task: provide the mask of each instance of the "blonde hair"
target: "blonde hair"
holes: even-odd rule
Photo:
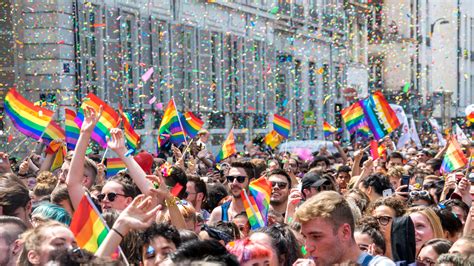
[[[36,179],[37,183],[33,189],[33,194],[37,197],[49,196],[52,193],[56,186],[58,181],[58,178],[52,174],[53,173],[46,171],[44,171],[40,173]]]
[[[406,215],[409,215],[413,213],[419,213],[426,217],[430,223],[434,235],[433,238],[445,238],[443,228],[439,217],[431,208],[424,206],[415,206],[417,207],[412,207],[408,209]]]
[[[196,222],[197,218],[196,211],[194,207],[189,203],[183,200],[177,200],[177,205],[180,212],[183,216],[186,222],[187,221],[192,221]],[[163,217],[163,221],[166,222],[170,223],[171,221],[170,214],[168,210]]]
[[[17,265],[24,266],[28,265],[28,266],[32,265],[28,259],[28,252],[32,250],[38,251],[44,241],[46,237],[44,231],[53,227],[58,227],[58,226],[62,227],[67,228],[65,225],[56,221],[50,220],[45,222],[34,228],[28,230],[21,235],[21,240],[23,244],[23,248],[19,256],[18,260]]]
[[[352,233],[354,230],[354,217],[349,203],[338,193],[334,191],[323,191],[312,197],[298,208],[295,214],[295,219],[303,224],[317,218],[324,218],[330,221],[334,226],[335,231],[341,224],[346,223],[350,225]]]
[[[401,166],[395,166],[390,168],[387,173],[387,176],[391,177],[402,178],[403,175],[407,174],[407,171]]]

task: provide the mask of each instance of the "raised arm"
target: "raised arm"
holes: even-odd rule
[[[118,128],[114,128],[110,130],[111,137],[107,143],[109,148],[113,150],[127,166],[127,169],[131,177],[142,193],[146,194],[152,187],[151,182],[146,179],[146,174],[144,171],[132,156],[126,156],[127,150],[125,146],[125,141],[122,130]]]
[[[102,105],[98,114],[94,109],[88,106],[84,111],[84,119],[78,141],[73,156],[71,160],[70,167],[66,180],[66,182],[69,194],[73,207],[76,209],[80,202],[85,192],[82,184],[84,175],[84,166],[85,158],[87,147],[91,138],[91,135],[102,113]]]

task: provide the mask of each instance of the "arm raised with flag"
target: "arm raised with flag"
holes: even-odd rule
[[[84,166],[86,151],[91,138],[92,133],[96,125],[99,120],[103,110],[102,105],[100,108],[98,113],[91,107],[88,105],[84,111],[84,119],[83,123],[81,127],[79,138],[73,156],[71,160],[70,167],[66,180],[67,187],[72,204],[75,209],[79,206],[79,204],[86,190],[83,188],[84,170]]]

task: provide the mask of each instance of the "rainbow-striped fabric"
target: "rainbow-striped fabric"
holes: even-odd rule
[[[34,139],[40,140],[40,138],[48,144],[53,140],[58,139],[64,139],[65,135],[63,130],[57,123],[52,120],[54,112],[44,108],[35,105],[21,96],[14,88],[10,89],[5,98],[4,103],[5,112],[10,118],[14,126],[25,135]]]
[[[168,104],[159,127],[158,134],[158,147],[160,148],[164,146],[168,140],[172,143],[178,145],[185,141],[185,136],[182,128],[181,127],[179,118],[178,113],[175,107],[174,99],[171,99]]]
[[[273,149],[281,143],[284,139],[284,137],[282,136],[274,130],[273,130],[267,134],[264,138],[263,141],[269,146]]]
[[[133,127],[133,125],[132,116],[127,112],[123,112],[122,107],[120,104],[119,108],[119,112],[121,116],[124,128],[124,134],[126,142],[127,147],[135,151],[137,150],[139,142],[140,142],[140,135],[136,133]]]
[[[261,177],[249,183],[249,193],[247,198],[244,191],[242,197],[244,204],[251,228],[253,230],[266,226],[268,222],[268,214],[270,203],[270,198],[272,189],[269,181],[265,177]]]
[[[359,101],[361,107],[364,113],[367,123],[375,138],[378,140],[390,133],[397,128],[400,124],[396,114],[383,95],[379,90],[369,97],[369,98]]]
[[[359,128],[363,127],[365,122],[364,113],[358,101],[350,106],[345,108],[341,110],[341,115],[344,122],[346,126],[348,131],[352,134],[356,132]]]
[[[78,125],[73,121],[76,117],[76,113],[72,110],[65,108],[65,129],[67,148],[74,150],[76,146],[80,133],[80,129]]]
[[[336,128],[331,125],[326,121],[324,121],[323,124],[323,128],[324,136],[327,137],[331,135],[332,134],[337,133],[341,131],[340,129]]]
[[[223,160],[236,153],[237,153],[234,136],[233,129],[232,127],[225,141],[224,142],[220,151],[216,157],[216,163],[217,163]]]
[[[119,158],[107,158],[106,165],[107,170],[106,173],[106,177],[109,178],[113,176],[118,174],[118,172],[125,169],[126,167],[125,163]]]
[[[274,130],[284,137],[287,138],[289,137],[290,130],[291,128],[291,124],[290,120],[276,114],[274,114],[273,121],[273,130]]]
[[[465,166],[468,162],[468,160],[464,154],[459,144],[455,138],[450,136],[449,141],[448,148],[444,156],[440,171],[442,173],[449,173],[458,169]]]
[[[82,127],[83,122],[84,118],[84,109],[88,106],[92,107],[98,113],[101,105],[103,107],[103,111],[102,115],[97,123],[91,136],[93,140],[97,142],[102,148],[106,148],[107,144],[106,137],[110,137],[110,129],[118,127],[119,121],[119,116],[115,110],[104,102],[98,97],[92,93],[89,93],[84,100],[79,111],[78,112],[76,118],[74,120],[79,127]]]
[[[204,122],[191,112],[186,112],[182,117],[181,121],[182,123],[187,136],[194,138],[202,128],[204,124]]]

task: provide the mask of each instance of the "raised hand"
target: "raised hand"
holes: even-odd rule
[[[149,195],[156,198],[158,202],[158,203],[162,204],[167,197],[171,196],[171,195],[165,182],[160,171],[159,176],[155,175],[147,175],[146,178],[150,181],[151,181],[154,187],[149,190]]]
[[[103,112],[103,106],[100,106],[99,112],[97,114],[95,110],[95,109],[90,106],[86,106],[85,110],[84,111],[84,119],[83,123],[81,127],[81,132],[83,132],[92,133]]]
[[[111,138],[108,138],[107,143],[108,147],[118,154],[119,156],[123,156],[127,152],[127,148],[125,146],[125,139],[122,130],[118,128],[112,128],[110,131]]]
[[[141,194],[135,198],[127,208],[122,212],[118,218],[116,223],[128,230],[133,229],[139,230],[144,229],[150,226],[154,220],[159,207],[152,204],[152,197]]]
[[[12,172],[10,163],[8,154],[3,152],[0,152],[0,173],[10,173]]]

